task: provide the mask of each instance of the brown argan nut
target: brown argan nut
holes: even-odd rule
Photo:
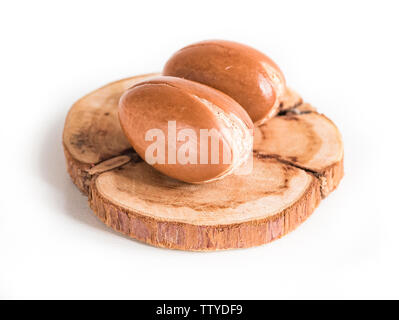
[[[164,67],[163,75],[179,77],[202,83],[224,92],[238,102],[248,113],[255,124],[260,124],[277,114],[280,97],[285,93],[285,79],[279,67],[268,57],[262,53],[248,46],[230,41],[215,40],[201,42],[187,46],[177,52],[169,59]]]
[[[136,84],[124,93],[119,102],[119,117],[122,128],[127,138],[136,151],[145,161],[164,174],[173,178],[190,183],[203,183],[222,178],[233,172],[247,161],[252,154],[253,134],[253,123],[244,109],[234,100],[222,92],[202,84],[180,78],[160,76]]]

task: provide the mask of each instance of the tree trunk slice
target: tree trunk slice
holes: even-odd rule
[[[262,156],[273,157],[290,164],[309,171],[315,174],[321,179],[322,192],[322,196],[325,197],[336,188],[343,175],[343,145],[341,136],[337,128],[332,121],[325,116],[313,111],[305,110],[304,113],[295,114],[289,113],[287,115],[276,117],[272,119],[256,129],[254,135],[254,152]]]
[[[255,132],[256,151],[253,162],[254,168],[250,175],[233,175],[209,184],[199,185],[186,184],[164,176],[142,161],[127,142],[121,130],[117,116],[117,104],[122,92],[136,82],[154,75],[145,75],[117,81],[97,90],[81,99],[73,106],[68,114],[64,128],[63,143],[69,173],[74,183],[89,199],[90,206],[98,217],[108,226],[133,238],[155,246],[185,250],[203,251],[250,247],[267,243],[293,230],[311,214],[325,195],[336,187],[342,176],[342,158],[328,151],[328,144],[339,139],[325,135],[340,133],[330,121],[313,110],[301,109],[302,102],[299,95],[290,90],[281,106],[281,116],[272,119]],[[291,146],[285,139],[304,132],[309,142],[299,144],[314,153],[306,158],[306,152],[294,149],[287,150],[267,147],[269,135],[280,135],[279,126],[287,136],[279,136],[280,143]],[[292,132],[287,132],[289,122],[301,124],[293,125]],[[312,141],[316,142],[316,147],[309,147]],[[335,131],[324,122],[331,123]],[[299,120],[287,120],[296,116]],[[341,149],[333,144],[335,151]],[[276,124],[268,125],[273,120]]]

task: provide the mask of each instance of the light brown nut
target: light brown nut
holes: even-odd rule
[[[275,115],[278,110],[279,99],[285,91],[285,79],[279,67],[268,57],[262,53],[248,46],[230,41],[215,40],[211,41],[205,41],[190,45],[176,52],[167,62],[164,67],[163,75],[179,77],[202,83],[224,92],[238,102],[248,113],[255,124],[260,124]]]
[[[119,117],[122,129],[129,141],[136,151],[145,161],[164,174],[182,181],[193,183],[203,183],[219,179],[233,172],[243,164],[252,155],[253,133],[253,123],[244,109],[235,101],[224,93],[210,87],[188,80],[172,77],[157,77],[136,84],[124,93],[119,102]]]

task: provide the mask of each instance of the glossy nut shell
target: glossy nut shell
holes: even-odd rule
[[[225,94],[213,88],[191,81],[179,78],[162,76],[135,84],[122,95],[119,104],[119,117],[122,128],[129,141],[139,155],[149,164],[166,175],[179,180],[191,183],[203,183],[219,179],[233,172],[245,162],[252,153],[252,146],[253,138],[252,134],[253,124],[245,110],[234,100]],[[201,134],[209,131],[215,136],[204,136],[208,144],[202,144]],[[213,137],[216,142],[212,144]]]
[[[176,52],[167,62],[164,67],[163,75],[179,77],[202,83],[224,92],[238,102],[248,113],[255,124],[260,124],[275,115],[278,109],[279,101],[285,90],[285,79],[279,67],[268,57],[262,53],[248,46],[234,42],[218,40],[205,41],[190,45]]]

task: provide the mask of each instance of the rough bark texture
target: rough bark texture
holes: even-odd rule
[[[100,125],[96,123],[93,127],[94,131],[87,130],[73,126],[73,135],[68,132],[64,131],[64,150],[68,171],[74,183],[89,199],[90,206],[94,212],[105,224],[118,231],[133,238],[155,246],[175,249],[199,251],[220,250],[236,248],[244,248],[264,244],[279,238],[294,229],[306,219],[314,210],[322,199],[337,187],[343,175],[343,155],[333,163],[316,168],[310,168],[296,159],[289,159],[286,155],[259,153],[259,157],[272,158],[288,167],[298,170],[304,170],[311,177],[311,181],[298,199],[277,213],[267,216],[234,223],[203,224],[169,220],[161,217],[147,215],[128,208],[105,197],[98,189],[96,181],[104,172],[112,172],[141,161],[132,149],[125,150],[104,156],[103,150],[110,150],[111,146],[103,145],[98,152],[92,141],[102,144],[98,137],[93,138],[90,136],[98,134],[98,130],[104,135]],[[308,104],[304,104],[298,94],[291,91],[282,104],[279,117],[302,115],[313,113],[317,114],[316,110]],[[95,114],[101,114],[101,109],[110,110],[109,99],[101,95],[101,88],[94,93],[100,94],[102,101],[96,107]],[[115,106],[115,102],[121,91],[120,81],[103,88],[116,88],[107,93],[113,96],[111,103]],[[72,141],[79,135],[79,130],[88,136],[77,145],[73,145],[74,153],[70,151],[65,140]],[[107,117],[107,127],[112,126],[111,132],[115,132],[117,125],[112,125]],[[105,136],[105,143],[114,139]],[[90,157],[85,156],[86,147],[89,151]],[[134,82],[134,77],[123,81]],[[86,146],[85,141],[89,141],[90,145]],[[78,146],[79,154],[75,151]]]
[[[73,158],[70,152],[66,148],[63,144],[64,149],[64,153],[66,158],[67,170],[73,182],[84,195],[88,196],[89,194],[90,181],[92,176],[88,174],[88,170],[92,167],[90,164],[85,164]]]

